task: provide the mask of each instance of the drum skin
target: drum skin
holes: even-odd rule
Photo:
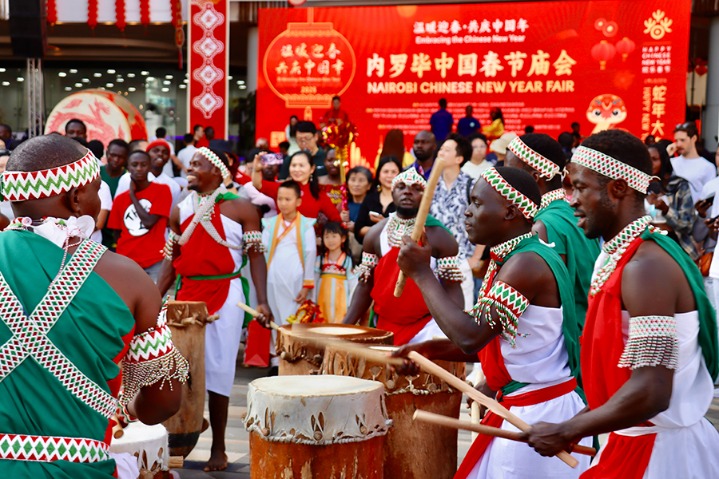
[[[277,353],[280,357],[279,370],[279,375],[301,375],[318,374],[321,366],[324,354],[324,346],[304,337],[302,333],[307,330],[309,334],[316,335],[326,334],[327,338],[339,339],[356,343],[392,345],[393,341],[393,333],[379,329],[360,326],[330,323],[310,324],[301,325],[298,329],[293,329],[293,325],[283,325],[277,339]]]
[[[418,409],[458,419],[463,395],[435,377],[423,372],[416,376],[402,376],[384,364],[358,358],[336,346],[331,345],[326,348],[321,370],[322,374],[344,375],[382,382],[385,386],[387,413],[394,423],[387,436],[384,463],[384,478],[451,479],[457,470],[457,430],[412,420],[414,413]],[[465,364],[446,361],[434,361],[455,376],[464,378]],[[395,348],[378,346],[372,348],[389,352]]]
[[[182,399],[180,410],[174,415],[162,423],[169,432],[169,447],[171,456],[188,456],[195,446],[203,429],[203,421],[205,397],[205,326],[208,316],[206,305],[202,302],[168,301],[167,306],[167,320],[171,330],[173,343],[182,355],[188,360],[190,369],[188,380],[182,387]]]

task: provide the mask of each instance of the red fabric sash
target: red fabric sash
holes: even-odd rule
[[[650,434],[632,437],[611,433],[598,461],[580,476],[580,479],[641,479],[644,475],[653,450],[656,434]]]
[[[485,375],[487,384],[493,391],[498,391],[512,380],[510,375],[506,368],[501,350],[500,336],[496,336],[483,349],[478,352],[479,361],[482,366],[482,370]]]
[[[521,407],[539,404],[562,396],[570,393],[575,390],[577,386],[576,379],[572,378],[563,383],[537,390],[513,396],[503,397],[499,393],[497,399],[508,409],[514,406]],[[480,434],[472,444],[453,479],[465,479],[480,460],[495,437]],[[481,424],[499,428],[505,419],[489,411],[488,411],[482,420]]]
[[[619,368],[618,364],[625,346],[622,334],[622,316],[621,281],[623,269],[636,252],[643,240],[637,237],[630,245],[618,263],[615,270],[596,295],[589,297],[588,309],[581,342],[581,360],[582,374],[588,404],[591,409],[596,409],[601,406],[629,379],[632,371],[628,368]]]
[[[424,326],[431,320],[431,315],[420,291],[415,282],[408,278],[401,298],[394,298],[394,290],[400,269],[397,263],[399,248],[392,247],[389,252],[380,259],[374,274],[375,280],[371,295],[375,303],[374,309],[378,317],[377,328],[394,332],[394,345],[402,345],[408,342],[421,331]]]
[[[186,244],[182,246],[181,255],[175,259],[173,264],[177,273],[182,276],[182,282],[176,296],[177,301],[203,301],[207,304],[208,314],[214,314],[222,307],[226,300],[229,292],[231,278],[206,280],[192,280],[187,276],[204,276],[227,275],[235,272],[235,263],[228,248],[217,243],[202,226],[198,225]],[[214,206],[214,212],[211,221],[221,238],[227,239],[222,224],[220,210],[220,202]],[[194,216],[192,214],[181,226],[181,231],[185,231]]]

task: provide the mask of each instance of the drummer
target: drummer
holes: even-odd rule
[[[410,234],[414,227],[420,202],[426,186],[426,181],[414,168],[410,168],[394,178],[392,185],[393,202],[397,207],[396,212],[372,227],[365,237],[363,245],[362,262],[358,268],[359,280],[343,323],[355,324],[363,317],[373,300],[374,310],[377,315],[377,328],[394,332],[394,345],[402,345],[445,336],[435,322],[416,284],[409,278],[400,299],[394,297],[395,284],[399,274],[397,259],[403,236]],[[442,224],[432,216],[428,215],[425,230],[431,244],[431,255],[445,295],[461,307],[464,303],[461,287],[463,276],[459,268],[458,245],[454,238]]]
[[[403,348],[399,354],[414,350],[433,359],[476,361],[478,353],[488,385],[511,411],[531,424],[537,416],[551,422],[560,422],[569,418],[584,408],[584,403],[576,391],[579,361],[578,338],[572,283],[560,256],[531,233],[533,218],[540,205],[541,194],[530,174],[518,169],[501,167],[487,170],[473,188],[466,216],[466,226],[471,243],[488,245],[491,249],[491,260],[477,303],[469,313],[454,305],[429,269],[433,240],[424,235],[419,245],[405,234],[398,262],[401,268],[419,287],[432,315],[450,339],[431,341]],[[516,477],[551,478],[576,478],[588,467],[589,457],[583,457],[575,470],[565,466],[555,457],[545,458],[520,443],[479,436],[472,445],[455,477],[472,479],[502,477],[503,471],[512,470]],[[490,412],[483,419],[483,424],[509,429],[500,417]]]

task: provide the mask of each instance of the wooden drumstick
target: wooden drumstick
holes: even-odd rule
[[[411,236],[412,240],[416,242],[421,238],[437,184],[444,165],[439,157],[434,160],[431,172],[420,203],[414,227]],[[398,298],[401,296],[406,282],[406,277],[401,270],[394,291],[394,296]]]
[[[246,304],[238,301],[237,306],[254,317],[260,316],[261,314],[256,310],[252,308]],[[271,322],[270,323],[270,327],[275,330],[280,330],[280,327],[273,321]]]
[[[118,415],[114,415],[114,420],[116,424],[112,427],[112,434],[115,439],[117,439],[121,438],[124,434],[124,429],[122,425],[121,426],[121,421]]]
[[[314,333],[309,328],[302,332],[302,337],[322,346],[332,346],[351,353],[352,355],[363,358],[367,360],[397,366],[403,366],[405,361],[401,358],[393,357],[385,354],[384,352],[371,349],[370,347],[348,341]]]
[[[475,432],[481,434],[525,443],[528,441],[522,437],[521,433],[509,431],[494,427],[479,424],[475,424],[422,410],[416,410],[412,419],[420,421],[456,429],[461,429]],[[597,455],[595,448],[579,445],[575,445],[571,451],[579,454],[591,456]]]
[[[504,407],[497,401],[486,396],[464,381],[458,378],[415,351],[411,351],[408,355],[409,359],[413,360],[420,368],[432,374],[441,379],[456,389],[466,394],[475,401],[488,408],[489,410],[498,415],[525,433],[530,430],[530,425]],[[565,451],[562,451],[555,456],[573,468],[578,465],[578,461]]]
[[[475,401],[473,401],[470,408],[471,423],[476,425],[480,424],[480,404]],[[478,435],[476,431],[471,434],[472,443],[476,439],[477,435]]]

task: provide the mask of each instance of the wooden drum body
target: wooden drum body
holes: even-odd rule
[[[391,345],[393,341],[393,333],[386,331],[362,326],[339,324],[315,324],[309,323],[298,326],[288,325],[282,326],[281,331],[277,338],[277,353],[280,359],[279,366],[279,375],[306,375],[319,373],[324,354],[324,346],[312,338],[322,337],[338,339],[357,343],[372,344],[382,344]]]
[[[262,378],[252,381],[249,385],[245,426],[250,432],[250,476],[254,479],[308,479],[312,478],[333,479],[382,479],[385,438],[390,425],[384,401],[384,388],[379,383],[355,378],[325,375],[320,376],[285,376]]]
[[[167,306],[167,322],[171,329],[173,343],[178,350],[189,362],[189,377],[187,382],[182,385],[182,400],[180,410],[170,418],[163,422],[169,433],[170,455],[187,457],[194,448],[203,429],[203,419],[205,396],[205,326],[208,320],[208,312],[204,302],[168,301]]]
[[[357,377],[381,382],[385,385],[387,411],[394,424],[388,434],[384,468],[385,478],[444,479],[453,477],[457,468],[457,430],[413,421],[413,413],[419,409],[458,419],[462,400],[462,394],[434,376],[423,372],[416,376],[404,376],[393,371],[385,363],[377,363],[357,357],[337,346],[331,345],[326,348],[321,373]],[[446,361],[434,361],[454,375],[463,379],[465,364]],[[397,348],[377,346],[371,348],[390,352]]]

